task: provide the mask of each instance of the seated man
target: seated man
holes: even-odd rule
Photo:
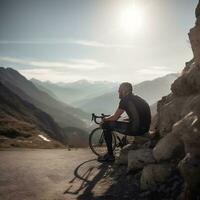
[[[103,118],[101,125],[104,131],[104,137],[106,142],[108,153],[106,154],[102,157],[98,158],[98,160],[103,162],[110,161],[114,161],[115,159],[112,149],[112,131],[116,131],[125,135],[134,136],[138,135],[142,135],[147,132],[149,131],[151,120],[151,115],[150,108],[146,101],[144,100],[140,97],[132,93],[132,86],[129,82],[125,82],[120,85],[118,92],[119,93],[119,97],[121,100],[118,108],[114,114],[108,117]],[[125,111],[126,112],[129,118],[124,121],[117,121],[124,112]]]

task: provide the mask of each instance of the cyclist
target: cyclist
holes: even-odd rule
[[[115,159],[112,148],[112,131],[116,131],[125,135],[134,136],[138,135],[142,135],[147,132],[149,131],[151,120],[151,115],[150,108],[148,104],[145,100],[138,96],[133,94],[133,91],[132,84],[127,82],[123,82],[120,86],[118,91],[120,100],[118,108],[114,114],[108,117],[103,118],[102,123],[101,121],[101,126],[103,130],[105,140],[107,147],[108,153],[107,153],[103,156],[98,158],[99,161],[103,162],[107,162],[114,161]],[[128,118],[123,121],[117,121],[124,112],[126,112],[128,116]]]

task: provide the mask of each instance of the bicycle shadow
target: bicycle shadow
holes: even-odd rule
[[[67,188],[63,194],[79,195],[80,194],[81,195],[76,198],[79,200],[93,199],[93,195],[92,191],[99,181],[103,179],[102,178],[109,175],[109,169],[111,169],[113,164],[97,163],[96,159],[90,159],[78,165],[74,171],[74,177],[73,179],[69,181],[70,186]],[[86,169],[81,175],[80,171],[81,171],[86,168]],[[77,181],[79,184],[78,188],[77,186]],[[87,164],[89,164],[89,167],[87,167]],[[74,184],[75,186],[77,188],[74,188]],[[92,166],[92,162],[94,162],[93,164]]]

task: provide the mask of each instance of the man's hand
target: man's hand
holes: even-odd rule
[[[131,120],[129,118],[125,118],[124,120],[123,118],[123,121],[128,122]]]
[[[104,117],[101,122],[100,121],[99,125],[101,128],[104,123]]]
[[[103,118],[103,122],[110,121],[117,121],[123,113],[125,111],[123,110],[118,108],[114,114],[108,117]]]
[[[102,126],[104,123],[104,122],[109,121],[111,120],[109,120],[110,116],[108,117],[106,117],[102,118],[102,120],[99,125],[100,125],[101,128]]]

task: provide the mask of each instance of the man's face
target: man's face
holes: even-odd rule
[[[124,90],[122,86],[120,86],[118,90],[119,97],[121,100],[124,96]]]

